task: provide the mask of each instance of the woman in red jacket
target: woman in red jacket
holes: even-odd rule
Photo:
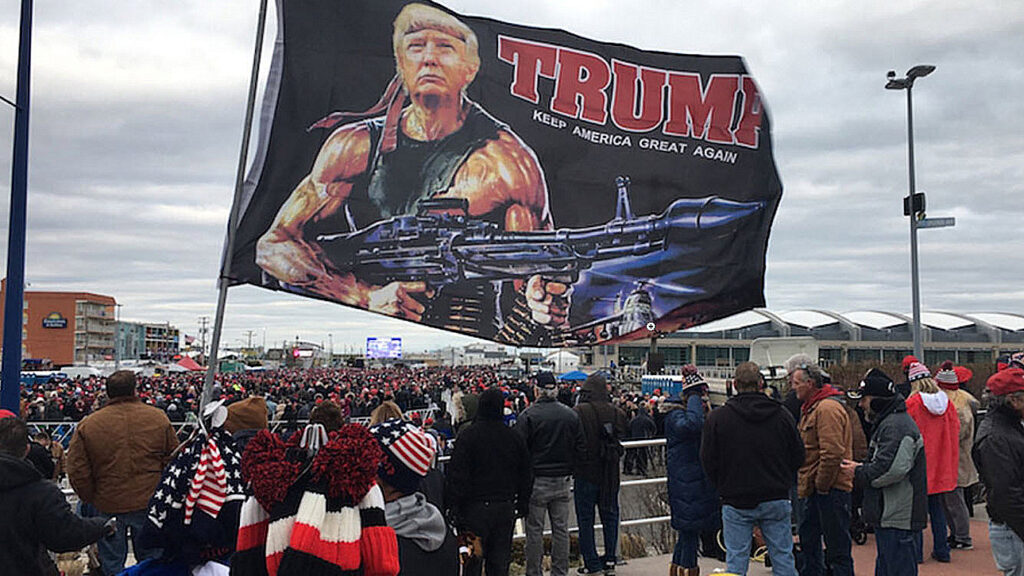
[[[959,455],[959,440],[960,424],[955,407],[949,402],[949,398],[938,386],[925,366],[916,362],[910,366],[908,374],[912,391],[907,403],[907,411],[919,428],[924,442],[927,466],[928,506],[933,539],[932,557],[940,562],[950,562],[950,548],[947,538],[947,527],[942,505],[942,494],[955,490],[957,486]],[[916,538],[918,560],[923,558],[922,537],[919,532]]]

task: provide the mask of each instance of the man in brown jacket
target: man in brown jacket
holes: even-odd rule
[[[845,459],[852,459],[852,425],[845,407],[840,400],[842,393],[826,383],[821,369],[814,359],[805,354],[796,354],[786,362],[787,376],[794,391],[802,403],[800,420],[798,426],[805,449],[805,460],[798,472],[798,493],[801,510],[799,532],[801,552],[798,562],[801,576],[823,576],[827,569],[834,576],[853,576],[850,533],[852,477],[840,471],[840,463]],[[822,554],[822,539],[826,553]]]
[[[104,518],[117,517],[117,534],[99,541],[98,546],[102,571],[107,576],[122,572],[127,555],[127,531],[131,531],[135,557],[139,561],[157,554],[159,550],[149,550],[138,547],[138,535],[146,520],[146,507],[159,482],[162,470],[169,460],[178,443],[174,430],[165,414],[160,410],[142,403],[135,393],[136,378],[134,372],[123,370],[112,373],[107,379],[106,390],[109,401],[104,407],[81,421],[76,428],[67,455],[67,473],[72,486],[82,501],[92,504]]]

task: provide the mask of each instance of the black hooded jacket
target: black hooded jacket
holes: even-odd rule
[[[444,503],[451,508],[457,518],[463,514],[467,505],[473,502],[512,502],[521,516],[527,513],[532,485],[531,460],[523,438],[503,423],[503,398],[500,390],[492,388],[480,394],[476,415],[474,422],[459,432],[448,468]]]
[[[782,404],[760,392],[743,392],[729,399],[723,407],[711,411],[706,420],[702,436],[701,457],[705,472],[720,496],[723,503],[740,509],[751,509],[763,502],[788,499],[790,488],[804,459],[804,447],[793,418]]]
[[[59,488],[52,482],[44,479],[29,461],[0,453],[0,554],[0,571],[6,576],[38,576],[56,574],[56,568],[46,553],[47,548],[57,553],[79,550],[101,538],[106,532],[103,519],[83,519],[73,514]]]
[[[1003,404],[989,411],[979,427],[972,454],[981,478],[988,492],[986,508],[991,521],[1009,526],[1020,538],[1024,539],[1024,430],[1020,416],[1009,405]]]

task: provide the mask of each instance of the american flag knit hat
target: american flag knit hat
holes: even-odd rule
[[[415,492],[420,482],[432,466],[436,455],[436,445],[422,429],[401,419],[395,419],[382,422],[370,428],[371,433],[383,448],[388,459],[380,467],[380,477],[391,486],[405,494]]]

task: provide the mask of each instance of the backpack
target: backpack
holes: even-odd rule
[[[614,431],[614,427],[612,422],[601,422],[599,415],[595,407],[588,402],[587,404],[593,412],[595,420],[598,424],[598,447],[596,460],[602,462],[613,462],[617,463],[624,452],[624,448],[621,443],[615,436]]]

